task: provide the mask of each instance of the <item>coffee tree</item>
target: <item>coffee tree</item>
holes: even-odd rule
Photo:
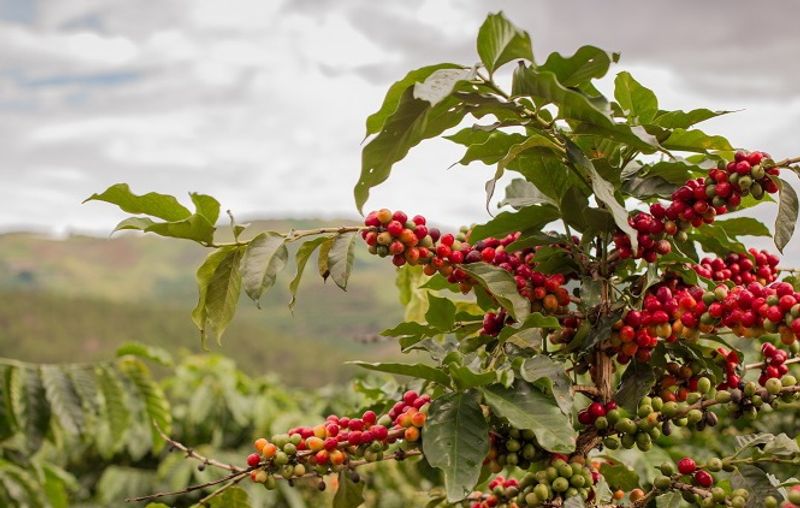
[[[242,290],[256,303],[288,263],[290,244],[296,243],[295,274],[289,285],[293,304],[303,272],[315,252],[319,275],[346,290],[357,243],[398,266],[398,284],[408,320],[381,334],[396,339],[403,351],[423,351],[431,360],[423,363],[355,363],[367,369],[414,378],[407,392],[354,416],[338,415],[256,440],[253,453],[236,466],[202,456],[203,463],[227,471],[227,475],[199,487],[222,486],[209,496],[242,501],[235,485],[245,479],[273,488],[282,481],[326,490],[337,472],[335,507],[356,507],[363,501],[360,465],[387,460],[416,460],[439,471],[429,506],[509,507],[650,506],[770,506],[797,500],[795,472],[800,466],[800,449],[780,411],[795,412],[800,385],[789,369],[799,361],[800,297],[791,274],[774,254],[743,246],[742,236],[771,236],[749,209],[778,200],[773,242],[781,251],[793,234],[798,211],[797,194],[780,176],[800,159],[778,159],[760,151],[736,150],[723,136],[707,134],[694,125],[729,112],[705,109],[667,111],[660,108],[656,96],[625,71],[615,75],[613,99],[603,96],[592,82],[606,74],[619,55],[586,45],[569,57],[554,53],[542,62],[533,58],[531,38],[499,13],[488,16],[477,36],[478,65],[443,63],[414,70],[391,86],[380,109],[368,118],[361,174],[354,191],[357,208],[363,210],[371,188],[387,180],[394,165],[424,139],[443,137],[466,148],[460,165],[479,161],[496,169],[486,185],[486,208],[493,202],[497,181],[512,171],[500,211],[487,222],[447,234],[421,217],[381,208],[366,215],[363,225],[249,235],[246,226],[231,221],[233,239],[222,243],[215,236],[221,205],[209,195],[191,194],[194,212],[166,194],[135,195],[122,183],[94,196],[135,215],[116,226],[199,242],[212,250],[197,272],[199,300],[192,316],[202,335],[220,338],[233,316]],[[195,458],[181,442],[170,443]]]

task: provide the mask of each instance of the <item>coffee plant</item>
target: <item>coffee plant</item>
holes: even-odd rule
[[[191,459],[225,471],[225,476],[186,489],[140,497],[150,499],[218,486],[204,500],[224,499],[232,506],[246,505],[246,494],[236,486],[247,480],[271,490],[285,484],[325,491],[335,485],[334,507],[356,507],[364,501],[364,465],[384,461],[415,461],[439,472],[427,506],[504,507],[774,506],[798,502],[800,453],[793,427],[780,414],[795,414],[800,386],[791,366],[800,361],[800,297],[792,271],[774,254],[744,247],[741,237],[771,236],[781,252],[793,234],[798,212],[797,194],[781,175],[798,171],[799,158],[778,159],[760,150],[735,149],[723,136],[704,133],[694,125],[730,112],[705,109],[661,110],[656,95],[624,71],[614,77],[613,98],[604,97],[593,82],[605,76],[619,55],[586,45],[570,56],[551,54],[544,61],[533,58],[531,38],[499,13],[488,16],[477,36],[478,65],[442,63],[414,70],[390,87],[381,108],[367,119],[361,174],[353,193],[361,212],[372,188],[388,179],[394,165],[424,139],[442,137],[466,148],[459,164],[481,163],[495,168],[486,185],[486,208],[490,210],[499,180],[513,172],[498,213],[486,222],[443,233],[423,216],[383,208],[367,213],[362,225],[251,234],[231,216],[231,237],[223,241],[217,231],[221,205],[209,195],[190,194],[194,212],[171,196],[153,193],[138,196],[122,183],[88,199],[109,202],[134,215],[116,227],[195,241],[212,250],[197,272],[199,299],[192,316],[202,335],[220,337],[233,318],[242,291],[256,303],[288,265],[292,243],[296,269],[289,285],[293,306],[304,270],[314,253],[320,276],[346,290],[358,244],[395,265],[407,320],[381,334],[396,339],[403,351],[427,353],[429,361],[417,363],[354,363],[370,370],[413,378],[413,387],[364,411],[329,416],[257,438],[250,453],[234,464],[199,455],[167,435],[162,423],[154,431]],[[753,214],[753,207],[778,202],[773,234]]]

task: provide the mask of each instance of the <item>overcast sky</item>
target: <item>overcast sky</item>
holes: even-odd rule
[[[708,122],[703,128],[727,135],[735,145],[766,150],[778,157],[800,154],[800,31],[795,26],[800,14],[800,3],[789,1],[760,2],[720,0],[664,2],[511,1],[237,0],[72,0],[66,1],[0,0],[0,231],[23,227],[58,232],[73,230],[109,231],[120,216],[103,204],[79,204],[86,196],[117,182],[129,182],[137,193],[153,190],[185,196],[190,190],[212,194],[241,217],[304,216],[356,216],[351,190],[359,174],[360,147],[366,115],[377,109],[388,86],[411,68],[442,61],[475,63],[474,36],[487,12],[501,9],[532,34],[535,52],[542,61],[551,50],[569,53],[587,43],[623,53],[621,65],[658,93],[664,107],[731,109],[744,111]],[[375,189],[366,208],[384,206],[425,214],[440,223],[457,225],[485,219],[482,187],[493,169],[477,166],[446,168],[460,156],[457,146],[435,141],[416,148],[385,185]]]

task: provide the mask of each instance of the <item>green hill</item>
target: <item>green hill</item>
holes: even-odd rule
[[[188,316],[196,300],[194,273],[208,250],[187,241],[167,240],[150,235],[123,234],[111,239],[80,235],[57,239],[26,233],[0,234],[0,351],[2,355],[38,362],[87,361],[108,357],[118,345],[132,340],[159,345],[173,351],[182,348],[195,351],[200,349],[199,335]],[[397,322],[402,317],[394,285],[394,267],[358,249],[354,273],[346,294],[331,284],[323,284],[310,264],[304,278],[294,316],[288,311],[288,281],[295,269],[292,265],[263,300],[261,310],[244,297],[238,314],[227,333],[221,350],[252,374],[275,372],[290,384],[312,386],[348,379],[353,371],[341,364],[348,359],[382,359],[398,355],[394,343],[364,343],[357,338],[372,335]],[[281,221],[254,222],[253,231],[298,229],[321,225],[320,221]]]

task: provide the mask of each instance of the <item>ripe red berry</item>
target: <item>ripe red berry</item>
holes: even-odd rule
[[[680,473],[685,475],[693,473],[696,469],[696,462],[692,459],[688,457],[683,457],[678,463],[678,469]]]
[[[696,483],[700,486],[705,488],[709,488],[713,485],[714,481],[713,477],[707,471],[700,470],[695,473],[694,478]]]
[[[398,222],[402,224],[405,224],[408,220],[408,218],[406,214],[402,211],[396,211],[393,215],[393,220]]]
[[[259,464],[261,459],[259,454],[255,453],[253,453],[247,456],[247,465],[251,467],[255,467]]]
[[[387,230],[392,236],[397,237],[401,234],[404,229],[403,223],[396,221],[391,221],[387,226]]]

